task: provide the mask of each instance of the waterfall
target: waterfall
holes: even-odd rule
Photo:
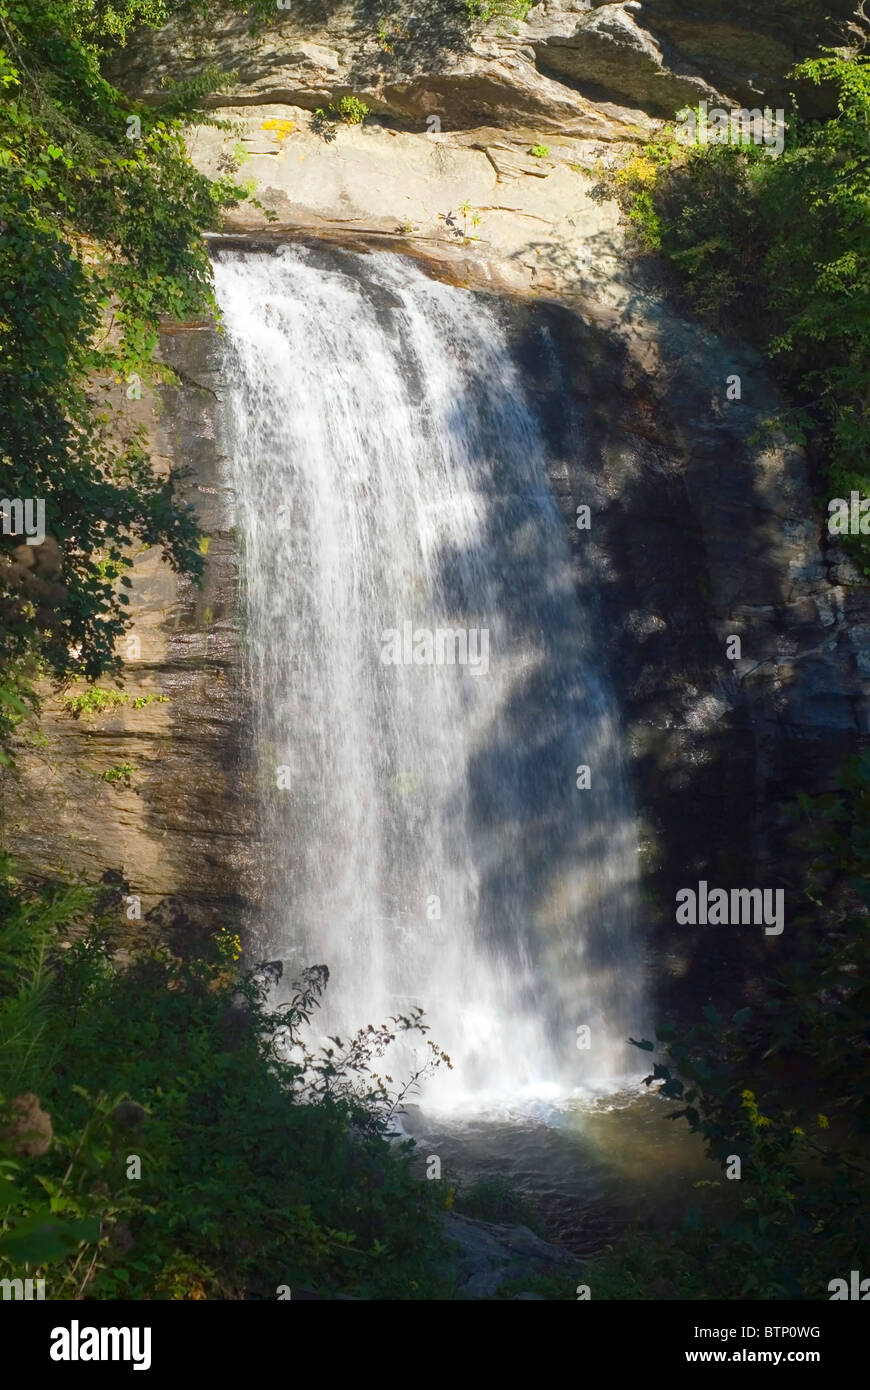
[[[434,281],[411,262],[379,254],[329,253],[294,245],[271,253],[218,251],[214,279],[225,326],[225,444],[241,552],[247,646],[262,812],[265,936],[258,948],[297,967],[324,961],[331,971],[323,1028],[343,1035],[419,1004],[455,1069],[433,1083],[435,1103],[559,1094],[611,1080],[630,1066],[626,1034],[638,1026],[641,968],[635,909],[636,837],[599,617],[578,593],[566,523],[549,489],[547,448],[498,314],[481,296]],[[591,769],[591,788],[577,786],[580,765]]]

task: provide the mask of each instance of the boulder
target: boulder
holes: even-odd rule
[[[658,116],[669,119],[680,107],[694,105],[703,99],[725,100],[703,77],[675,52],[667,52],[653,35],[639,23],[635,13],[643,7],[630,3],[607,4],[580,19],[570,35],[550,34],[533,45],[538,64],[542,69],[583,88],[597,91]]]
[[[543,1277],[564,1278],[566,1291],[574,1287],[578,1259],[563,1247],[544,1241],[524,1225],[510,1226],[476,1220],[455,1214],[444,1216],[444,1233],[458,1249],[445,1270],[445,1274],[458,1274],[458,1297],[481,1300],[494,1299],[505,1284]],[[539,1299],[540,1294],[522,1293],[516,1296],[527,1299]]]

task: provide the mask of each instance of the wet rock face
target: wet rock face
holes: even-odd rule
[[[515,340],[526,384],[546,425],[554,465],[551,479],[574,543],[576,584],[597,595],[607,656],[622,711],[627,754],[640,811],[640,844],[645,881],[643,924],[651,944],[650,971],[662,1008],[678,1006],[686,979],[721,1000],[738,993],[774,948],[759,933],[686,931],[675,924],[675,893],[692,883],[789,885],[787,915],[796,906],[802,866],[790,857],[788,801],[834,786],[840,769],[867,732],[870,663],[865,649],[870,588],[823,543],[802,455],[796,448],[759,444],[752,424],[772,411],[774,397],[751,355],[734,351],[660,311],[643,346],[550,303],[512,309]],[[734,372],[748,388],[742,402],[727,402],[722,384]],[[589,533],[578,532],[573,512],[580,501],[591,505],[594,520]]]

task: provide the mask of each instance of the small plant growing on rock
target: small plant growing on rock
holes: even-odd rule
[[[524,21],[535,0],[465,0],[465,6],[468,18],[473,22],[477,21],[486,23],[495,18],[510,18]]]
[[[131,783],[131,778],[137,770],[135,766],[127,762],[122,762],[105,769],[100,775],[100,779],[110,785],[123,781],[125,786],[130,787]]]
[[[231,152],[226,150],[222,151],[218,158],[218,172],[225,174],[234,174],[237,170],[251,159],[251,155],[240,141],[236,141]]]
[[[84,715],[88,717],[101,713],[126,703],[129,698],[124,692],[96,686],[78,695],[65,695],[64,704],[66,708],[76,719]]]
[[[378,45],[384,52],[391,54],[395,52],[395,40],[400,39],[407,39],[409,35],[407,28],[394,20],[383,19],[379,22],[377,39]]]
[[[458,210],[463,219],[463,239],[467,242],[478,239],[477,237],[469,234],[468,227],[476,228],[480,226],[481,220],[479,213],[473,209],[469,199],[467,199],[460,205]]]
[[[530,153],[535,157],[541,159],[547,158],[549,156],[550,150],[548,146],[541,144],[535,144],[531,149]]]
[[[456,215],[452,211],[446,214],[439,214],[439,218],[444,221],[447,227],[456,238],[466,244],[478,239],[477,236],[469,233],[469,225],[473,228],[480,226],[481,220],[479,213],[472,208],[470,201],[466,199],[459,207]],[[460,227],[457,221],[457,215],[462,217],[463,221]]]
[[[64,706],[75,719],[83,716],[90,717],[124,705],[128,705],[137,709],[153,703],[164,703],[169,701],[169,697],[162,695],[147,695],[132,697],[127,692],[95,686],[79,694],[68,694],[64,696]]]
[[[242,952],[242,946],[241,939],[238,934],[223,928],[215,935],[216,948],[221,959],[227,961],[235,962],[240,959]]]
[[[343,123],[347,125],[360,125],[370,113],[367,105],[354,95],[346,95],[337,102],[330,103],[329,110],[335,111]]]

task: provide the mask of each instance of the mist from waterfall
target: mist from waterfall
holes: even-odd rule
[[[565,522],[550,490],[545,442],[497,311],[483,297],[431,280],[414,263],[384,254],[327,256],[295,244],[276,252],[217,253],[214,278],[225,324],[224,442],[241,552],[246,639],[262,814],[264,930],[258,952],[284,960],[287,973],[324,961],[331,973],[321,1025],[343,1035],[419,1004],[455,1070],[435,1077],[424,1100],[441,1107],[551,1096],[613,1083],[638,1056],[624,1039],[642,1026],[641,956],[636,921],[636,834],[600,620],[579,594]],[[591,789],[576,786],[581,765],[591,769]]]

